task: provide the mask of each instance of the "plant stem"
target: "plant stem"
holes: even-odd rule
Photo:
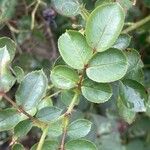
[[[140,27],[146,23],[150,21],[150,15],[141,20],[135,23],[131,26],[127,28],[125,30],[124,29],[122,33],[128,33]]]
[[[46,127],[43,131],[42,135],[39,142],[36,150],[42,150],[43,145],[48,132],[49,127]]]
[[[67,110],[65,114],[66,116],[72,113],[72,111],[76,103],[78,97],[78,93],[76,92]]]
[[[138,0],[133,0],[133,5],[136,5],[137,1]]]
[[[61,119],[63,119],[64,123],[63,128],[63,133],[61,141],[61,144],[59,149],[62,150],[64,150],[65,138],[66,138],[68,123],[69,125],[69,118],[72,111],[76,103],[78,96],[78,92],[76,92],[67,110],[62,116],[60,116],[58,120]]]
[[[33,30],[35,25],[35,16],[39,6],[40,6],[41,2],[41,0],[37,0],[37,2],[32,12],[31,17],[32,18],[31,23],[31,30]]]
[[[61,90],[57,91],[58,92],[51,94],[53,95],[51,95],[47,97],[51,97],[50,98],[55,96],[59,94],[62,90]]]
[[[67,115],[65,118],[64,116],[64,122],[63,133],[61,141],[60,150],[64,150],[65,140],[67,132],[67,128],[69,123],[69,119]]]
[[[89,17],[90,14],[89,13],[85,8],[84,6],[81,6],[81,13],[80,14],[85,21],[87,21]]]
[[[55,122],[59,120],[61,120],[65,118],[67,116],[71,114],[76,103],[78,97],[78,93],[76,92],[67,110],[67,111],[54,121]]]
[[[0,96],[2,96],[6,99],[4,100],[8,100],[6,101],[9,102],[13,107],[17,109],[18,112],[22,113],[26,116],[34,123],[39,127],[44,128],[47,124],[43,122],[42,122],[39,120],[35,118],[29,114],[22,108],[18,106],[15,102],[4,93],[0,93]]]

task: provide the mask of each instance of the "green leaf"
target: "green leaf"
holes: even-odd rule
[[[134,71],[132,70],[136,67],[141,68],[144,66],[142,61],[141,58],[140,54],[135,50],[133,49],[129,49],[126,51],[124,51],[125,56],[126,55],[128,63],[128,68],[127,72],[129,72]]]
[[[117,102],[118,110],[120,117],[126,121],[126,122],[130,124],[134,121],[136,116],[136,112],[135,112],[131,109],[129,108],[125,105],[124,104],[121,99],[118,99]]]
[[[124,81],[120,82],[119,89],[120,98],[126,107],[130,108],[132,111],[137,112],[145,112],[146,110],[145,103],[147,102],[148,98],[147,92],[146,91],[144,87],[139,83],[133,80],[126,79],[128,80],[122,80]]]
[[[45,141],[43,145],[42,150],[57,150],[59,146],[58,142],[56,141]],[[37,150],[37,147],[38,143],[33,146],[32,147],[30,150]]]
[[[120,3],[120,4],[124,9],[125,10],[127,11],[128,10],[133,6],[133,2],[130,0],[118,0],[116,1]]]
[[[15,75],[17,79],[18,83],[22,83],[21,82],[23,79],[25,74],[22,68],[18,66],[15,66],[13,69]]]
[[[145,7],[149,7],[150,9],[150,1],[148,0],[143,0],[143,2],[145,6]]]
[[[50,121],[54,120],[61,115],[62,111],[62,109],[55,107],[44,107],[46,108],[41,108],[43,109],[39,110],[36,116],[39,120],[46,122],[50,122]]]
[[[120,79],[126,74],[127,68],[127,61],[125,56],[122,51],[115,49],[113,49],[113,48],[101,53],[98,53],[90,60],[89,65],[86,71],[87,75],[90,79],[94,81],[103,83],[112,82]]]
[[[90,141],[82,139],[78,140],[72,140],[68,142],[67,142],[65,146],[66,150],[97,150],[96,146],[95,145],[95,144]]]
[[[112,90],[109,84],[105,83],[106,84],[102,83],[97,83],[90,80],[85,80],[83,83],[82,87],[81,88],[83,96],[89,101],[95,103],[103,103],[109,100],[112,95]]]
[[[59,51],[62,57],[66,63],[70,66],[75,69],[83,69],[86,64],[87,64],[89,60],[92,56],[92,50],[88,45],[84,36],[80,33],[76,31],[70,30],[65,33],[59,38],[58,43]]]
[[[74,96],[74,92],[71,90],[63,90],[61,93],[61,100],[63,103],[64,104],[67,106],[69,106]],[[79,102],[79,98],[76,102],[76,106]]]
[[[18,112],[14,109],[7,109],[3,110],[0,110],[0,132],[2,131],[9,130],[15,127],[22,119],[21,115],[18,113],[20,112]]]
[[[143,66],[144,66],[142,61],[141,58],[140,54],[138,53],[139,52],[133,49],[129,49],[126,51],[124,51],[125,56],[126,55],[128,63],[128,68],[127,72],[125,76],[125,79],[130,79],[135,80],[141,83],[143,83],[144,79],[143,70],[142,71]]]
[[[24,146],[22,144],[18,143],[14,145],[13,144],[12,150],[25,150]]]
[[[112,47],[117,49],[124,50],[128,47],[131,41],[131,37],[127,34],[121,34],[116,41]]]
[[[2,48],[0,48],[0,91],[4,92],[8,92],[13,85],[14,85],[15,81],[15,79],[11,73],[9,69],[10,57],[10,56],[6,47],[6,46]]]
[[[114,122],[112,120],[103,116],[95,114],[91,114],[93,124],[96,125],[93,127],[96,127],[96,131],[97,135],[105,135],[110,133],[115,129],[113,128],[114,126],[113,127]]]
[[[34,107],[36,107],[45,94],[47,88],[47,84],[48,84],[47,78],[44,73],[44,72],[40,70],[41,71],[35,71],[28,74],[25,77],[21,83],[17,91],[15,97],[16,95],[16,100],[17,104],[22,106],[25,110],[29,110],[33,108]]]
[[[37,109],[39,110],[45,107],[53,106],[53,103],[51,98],[49,97],[44,97],[46,98],[42,99],[38,105]]]
[[[106,3],[109,3],[114,1],[112,0],[97,0],[95,4],[95,7],[97,7]]]
[[[25,120],[20,122],[15,126],[14,131],[14,137],[17,138],[21,138],[27,135],[27,134],[31,129],[33,126],[32,122],[29,120]]]
[[[10,0],[12,1],[8,0],[1,0],[0,3],[0,11],[1,9],[0,14],[0,24],[6,21],[12,17],[15,11],[16,3],[17,5],[17,0]]]
[[[7,37],[1,37],[0,40],[0,46],[1,48],[6,46],[7,49],[9,53],[10,57],[10,61],[12,61],[15,55],[16,50],[16,46],[15,42],[11,39]],[[8,0],[6,0],[6,1],[7,1]]]
[[[129,142],[126,146],[126,150],[136,150],[134,149],[139,150],[149,150],[150,148],[149,144],[148,144],[143,140],[139,138],[135,139],[137,138],[134,139],[130,141]]]
[[[125,150],[125,149],[121,142],[120,134],[116,131],[115,132],[111,131],[111,133],[107,134],[109,133],[99,136],[101,137],[97,139],[98,144],[96,145],[98,145],[98,149],[101,150]]]
[[[134,69],[133,67],[133,70],[129,72],[128,71],[124,78],[127,79],[131,79],[136,81],[142,84],[143,84],[144,80],[144,74],[142,68],[141,68],[137,66],[136,65]]]
[[[79,80],[79,77],[76,71],[66,66],[57,66],[51,71],[51,75],[50,77],[53,84],[57,87],[63,89],[70,89],[75,87],[75,85],[76,87]]]
[[[150,93],[148,93],[149,97],[148,95],[148,102],[146,104],[146,116],[147,114],[150,118]]]
[[[57,12],[65,16],[72,17],[78,15],[80,12],[80,4],[78,0],[66,0],[68,1],[64,0],[58,0],[60,1],[56,0],[52,0],[52,4]]]
[[[54,139],[61,135],[63,132],[63,126],[62,121],[59,121],[51,123],[48,131],[48,137],[52,139]]]
[[[66,65],[66,64],[60,55],[55,61],[53,64],[53,67],[51,68],[53,68],[59,65]]]
[[[85,34],[86,32],[86,38],[89,45],[90,46],[95,50],[99,52],[105,51],[113,45],[117,39],[119,35],[120,34],[124,24],[124,21],[125,17],[124,12],[120,5],[117,3],[108,3],[98,7],[92,12],[86,25],[86,29]]]
[[[68,127],[67,132],[68,136],[73,139],[78,139],[82,137],[84,137],[90,132],[92,123],[89,121],[85,119],[80,119],[73,121]]]

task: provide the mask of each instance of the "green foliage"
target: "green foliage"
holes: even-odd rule
[[[81,86],[82,93],[85,98],[91,102],[96,103],[103,103],[109,100],[112,95],[112,91],[110,85],[106,83],[106,84],[101,83],[97,83],[90,80],[85,80],[83,83],[82,88]]]
[[[15,66],[13,69],[15,75],[18,83],[21,83],[22,79],[23,80],[25,72],[24,74],[24,72],[22,68],[18,66]]]
[[[44,122],[49,122],[53,120],[54,120],[59,117],[62,112],[62,110],[56,107],[45,107],[40,110],[39,111],[36,116],[38,119]]]
[[[17,104],[22,106],[25,110],[29,110],[33,108],[33,107],[37,107],[38,104],[45,94],[47,87],[47,79],[43,71],[34,71],[36,72],[32,72],[28,74],[27,74],[21,83],[16,93],[16,98]]]
[[[113,1],[111,0],[97,0],[95,4],[95,7],[97,7],[103,4],[108,3]]]
[[[86,30],[85,28],[87,42],[93,49],[99,52],[105,51],[113,45],[118,37],[123,27],[124,21],[125,16],[123,10],[119,4],[117,3],[110,3],[99,6],[95,9],[90,15],[86,25]],[[113,15],[114,14],[116,15]]]
[[[23,147],[24,146],[18,143],[14,145],[13,144],[12,150],[25,150],[25,148]]]
[[[123,103],[122,99],[118,99],[117,103],[118,109],[118,110],[120,117],[121,117],[127,122],[130,124],[135,120],[136,112],[129,108]]]
[[[12,61],[15,55],[16,49],[16,43],[11,39],[7,37],[1,37],[0,40],[0,46],[1,48],[6,46],[6,48],[8,51],[10,59],[10,61]]]
[[[91,122],[87,120],[83,119],[78,119],[80,120],[76,120],[74,121],[69,125],[67,130],[69,131],[67,132],[69,137],[73,139],[77,139],[83,137],[84,137],[88,134],[91,129]]]
[[[29,120],[25,120],[20,122],[15,126],[14,131],[14,138],[20,138],[26,136],[27,134],[31,129],[33,125],[31,121]]]
[[[68,1],[64,0],[56,1],[58,0],[52,0],[52,3],[55,8],[56,9],[58,13],[62,14],[62,15],[70,17],[78,15],[80,12],[80,4],[78,0],[66,0]]]
[[[129,80],[125,80],[121,82],[120,83],[120,97],[121,99],[127,107],[131,109],[132,111],[137,112],[145,112],[146,110],[145,103],[146,103],[148,99],[147,94],[143,86],[139,83],[135,81],[131,80],[127,79]]]
[[[0,113],[0,131],[3,131],[12,129],[22,120],[20,115],[15,109],[11,108],[12,109],[1,110]]]
[[[79,79],[79,77],[76,71],[66,66],[57,66],[52,70],[51,75],[51,79],[54,85],[59,88],[64,89],[70,89],[76,86]]]
[[[0,3],[0,11],[1,9],[0,14],[0,24],[4,22],[9,20],[11,18],[15,11],[16,3],[17,5],[17,0],[10,0],[12,1],[6,0],[1,0]]]
[[[130,46],[131,37],[129,35],[125,34],[121,34],[118,38],[115,43],[112,47],[117,49],[124,50],[127,48],[128,48],[129,44]]]
[[[66,146],[66,150],[71,150],[69,149],[73,150],[77,150],[79,149],[86,150],[97,150],[96,146],[91,142],[86,140],[82,140],[84,139],[80,140],[74,140],[70,141],[67,143],[66,144],[65,148]]]
[[[80,33],[76,31],[68,31],[60,37],[58,43],[60,53],[65,62],[70,66],[75,69],[83,69],[85,65],[87,65],[88,62],[92,56],[92,48],[89,47],[84,36]],[[72,56],[73,53],[73,58]]]
[[[112,82],[120,79],[126,74],[127,68],[127,61],[125,55],[120,50],[114,49],[110,49],[106,51],[101,53],[97,53],[91,60],[90,59],[89,66],[86,71],[87,75],[91,80],[102,83]]]
[[[43,146],[42,150],[50,150],[48,149],[54,150],[58,148],[58,142],[54,141],[45,141],[43,145]],[[36,144],[30,149],[32,150],[36,150],[38,144]]]
[[[135,40],[142,34],[138,43],[134,43],[132,36],[128,35],[128,32],[135,30],[150,20],[149,16],[145,19],[135,23],[128,22],[128,10],[132,9],[132,2],[129,0],[117,0],[117,2],[110,0],[97,0],[94,5],[93,1],[82,0],[52,0],[51,3],[52,8],[48,8],[49,2],[40,0],[34,1],[30,0],[26,1],[17,3],[17,0],[0,0],[0,24],[6,25],[9,29],[15,42],[11,39],[6,37],[0,37],[0,133],[10,133],[12,137],[12,150],[24,150],[23,140],[31,134],[35,134],[32,138],[37,137],[38,143],[32,143],[31,150],[100,150],[129,150],[138,148],[142,150],[149,149],[150,134],[149,132],[150,118],[150,105],[149,92],[150,82],[145,82],[144,73],[148,70],[143,71],[144,65],[147,61],[143,63],[144,51],[148,46],[149,42],[149,35],[147,36],[147,30],[140,29],[134,36]],[[57,57],[55,42],[55,37],[58,38],[58,50],[60,55],[53,64],[48,60]],[[64,16],[71,17],[67,19],[56,16],[56,12]],[[21,7],[25,7],[22,15],[17,9]],[[47,42],[52,47],[46,46],[46,53],[43,49]],[[87,10],[85,4],[91,5],[91,10]],[[144,0],[143,3],[148,5],[148,1]],[[142,51],[139,51],[132,48],[133,46]],[[58,32],[54,37],[53,34],[56,30]],[[136,121],[131,127],[126,124],[131,124]],[[126,26],[130,27],[122,31]],[[146,38],[145,42],[142,37]],[[31,13],[31,17],[27,16]],[[69,29],[72,25],[73,29]]]
[[[0,48],[0,91],[7,92],[8,92],[13,85],[14,85],[15,81],[15,79],[10,71],[9,66],[9,64],[11,60],[11,58],[8,51],[6,46],[2,47],[4,48]]]

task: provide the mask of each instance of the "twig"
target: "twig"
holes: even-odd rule
[[[59,150],[66,150],[64,148],[66,136],[67,134],[67,128],[69,123],[69,119],[67,115],[64,119],[64,122],[63,133],[60,146]]]
[[[17,43],[17,47],[19,54],[22,54],[22,50],[17,41],[17,38],[16,40],[14,29],[13,31],[9,23],[7,23],[8,28],[9,28],[14,41]],[[17,30],[17,32],[18,32],[18,31]]]
[[[9,23],[6,23],[9,29],[13,32],[19,34],[17,33],[29,32],[26,30],[19,30],[14,27]]]
[[[65,117],[67,116],[71,116],[70,115],[72,112],[77,100],[79,94],[76,92],[67,110],[67,111],[54,121],[55,122],[59,120],[61,120]]]
[[[37,2],[32,12],[31,17],[32,17],[31,24],[31,30],[33,30],[35,25],[35,16],[39,6],[40,6],[41,0],[37,0]]]
[[[57,49],[56,44],[54,38],[54,36],[52,32],[51,28],[48,23],[44,20],[46,31],[46,32],[48,36],[48,38],[50,41],[52,49],[52,55],[51,60],[58,58],[57,57]]]
[[[44,125],[48,125],[46,123],[42,122],[39,120],[35,118],[26,112],[23,108],[19,106],[10,98],[4,93],[0,92],[0,96],[4,97],[6,101],[10,103],[13,107],[17,109],[18,112],[22,113],[26,116],[34,123],[40,127],[43,128],[46,126]]]
[[[122,33],[128,33],[140,27],[146,23],[150,21],[150,15],[141,20],[135,23],[131,26],[127,28],[125,30],[124,29]]]
[[[133,0],[133,5],[136,5],[137,0]]]
[[[51,98],[59,94],[62,90],[60,90],[54,93],[49,96],[46,96],[42,99],[44,100],[46,98]]]
[[[84,77],[84,73],[85,73],[88,66],[89,65],[85,65],[81,75],[78,83],[78,88],[80,91],[82,84],[82,82]]]
[[[85,21],[87,21],[89,17],[90,13],[86,10],[85,6],[81,6],[80,9],[80,14]]]
[[[41,137],[36,150],[42,150],[43,145],[48,132],[49,127],[46,127],[43,131],[43,133]]]
[[[67,110],[63,115],[59,117],[57,121],[60,119],[64,119],[63,132],[62,139],[61,140],[61,144],[59,150],[64,150],[65,140],[67,132],[67,126],[68,128],[70,114],[71,114],[74,107],[76,103],[78,97],[78,93],[76,92]]]
[[[51,98],[59,94],[62,90],[60,90],[55,93],[49,96],[49,98]]]

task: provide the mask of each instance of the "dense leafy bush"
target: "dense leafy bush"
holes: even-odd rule
[[[128,33],[136,29],[141,28],[134,36],[142,43],[140,46],[148,48],[149,38],[149,30],[146,26],[150,19],[150,15],[135,23],[127,22],[133,19],[129,14],[135,9],[136,1],[122,0],[98,0],[93,6],[94,2],[82,2],[78,0],[52,0],[51,2],[38,0],[36,1],[29,0],[21,2],[16,0],[0,0],[0,23],[2,33],[7,35],[0,37],[0,131],[3,138],[3,143],[10,142],[10,148],[14,150],[22,150],[26,148],[33,150],[97,150],[108,150],[112,149],[119,150],[130,150],[139,147],[139,150],[148,150],[150,147],[149,141],[150,109],[148,95],[149,82],[147,78],[144,80],[143,68],[144,66],[141,56],[134,48],[138,47],[138,43],[134,44],[133,39]],[[53,31],[55,31],[58,38],[58,48],[60,55],[54,63],[53,59],[57,56],[55,41]],[[50,43],[52,52],[44,52],[43,48],[50,49],[46,47]],[[13,40],[5,36],[10,36],[3,31],[9,30],[11,33]],[[25,136],[32,143],[23,145]],[[91,5],[91,10],[86,9],[84,3]],[[142,5],[150,6],[149,2],[145,0]],[[149,75],[148,69],[145,69],[145,77]],[[72,20],[73,28],[69,24],[68,20]],[[56,12],[62,16],[56,17]],[[32,49],[38,50],[35,53]],[[34,135],[38,140],[34,140]],[[11,136],[11,140],[6,139]],[[52,8],[48,8],[50,4]],[[25,10],[21,10],[23,6]],[[31,17],[28,16],[31,12]],[[26,53],[24,49],[27,49]]]

